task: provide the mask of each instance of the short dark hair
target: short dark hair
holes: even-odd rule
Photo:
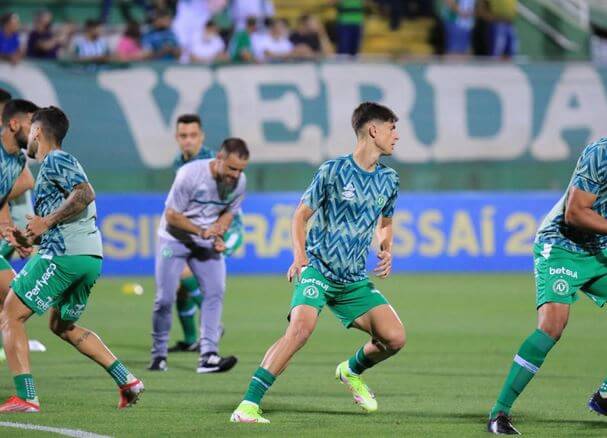
[[[218,27],[217,23],[214,20],[210,19],[212,20],[208,20],[205,25],[205,28],[211,28],[215,27],[216,28]]]
[[[100,20],[90,18],[86,20],[84,24],[85,30],[88,30],[99,26],[102,24]]]
[[[256,27],[257,25],[257,18],[254,16],[248,16],[246,19],[246,28]]]
[[[245,159],[249,159],[250,153],[248,148],[244,140],[240,138],[233,138],[226,138],[221,145],[219,151],[225,153],[226,157],[232,154],[236,154],[240,158]]]
[[[178,117],[176,124],[177,125],[181,123],[186,124],[197,123],[202,129],[202,125],[201,118],[196,114],[183,114]]]
[[[12,97],[11,93],[4,89],[0,88],[0,104],[5,103],[12,99]]]
[[[372,102],[362,102],[354,111],[352,117],[352,126],[356,134],[358,135],[363,126],[370,121],[377,120],[384,122],[397,122],[398,118],[394,113],[394,112],[385,106]]]
[[[69,127],[69,121],[65,113],[60,109],[53,106],[42,108],[35,112],[32,118],[32,123],[39,122],[42,126],[45,137],[56,141],[60,146],[68,131]]]
[[[11,118],[12,118],[20,114],[24,114],[35,113],[39,108],[38,106],[30,101],[22,99],[13,99],[8,101],[4,107],[2,114],[2,125],[7,126]]]

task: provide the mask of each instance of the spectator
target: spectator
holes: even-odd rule
[[[474,25],[474,18],[475,0],[442,0],[442,18],[444,26],[446,39],[445,44],[445,53],[453,55],[466,55],[470,53],[472,29]]]
[[[21,49],[18,32],[20,28],[20,21],[18,15],[14,13],[8,13],[0,17],[0,60],[8,61],[14,64],[18,63],[24,55]]]
[[[293,45],[289,39],[288,27],[286,21],[282,19],[273,19],[268,22],[269,32],[264,36],[260,38],[255,38],[252,40],[253,44],[253,51],[258,61],[283,61],[289,59],[293,53]]]
[[[180,47],[187,50],[189,49],[189,45],[192,41],[192,36],[200,31],[211,17],[211,13],[209,9],[208,0],[179,0],[177,4],[176,14],[171,26],[173,31],[177,38]]]
[[[74,53],[77,59],[83,61],[87,61],[97,63],[107,62],[109,60],[110,56],[109,46],[107,40],[102,36],[103,30],[101,22],[95,19],[88,19],[85,23],[84,35],[77,37],[74,42]]]
[[[237,31],[243,30],[246,26],[246,22],[250,17],[254,17],[256,20],[258,28],[262,28],[263,24],[267,18],[273,17],[275,13],[273,2],[272,0],[232,0],[230,9],[233,22]]]
[[[516,52],[517,46],[517,40],[515,28],[513,23],[517,13],[517,0],[482,0],[479,6],[480,14],[484,15],[489,23],[489,33],[488,37],[490,52],[491,56],[498,57],[505,59],[511,59]]]
[[[244,30],[238,31],[235,33],[230,41],[229,48],[229,55],[231,60],[235,62],[250,62],[254,61],[252,39],[253,34],[256,32],[257,26],[257,19],[254,17],[249,17],[246,21],[246,26]]]
[[[51,29],[53,17],[51,12],[47,10],[42,10],[36,14],[33,25],[33,29],[29,35],[27,45],[27,56],[32,58],[47,59],[56,59],[61,48],[67,45],[70,35],[67,31],[67,27],[64,27],[62,31],[55,35]]]
[[[321,56],[329,56],[333,51],[333,49],[323,25],[315,17],[306,14],[299,17],[297,30],[291,34],[290,40],[294,47],[293,52],[294,57],[304,59],[317,58]]]
[[[346,55],[355,56],[359,52],[362,36],[364,17],[364,0],[332,0],[332,3],[337,6],[337,53]]]
[[[144,50],[150,53],[152,58],[159,59],[179,59],[181,52],[176,36],[171,29],[171,16],[168,10],[158,10],[153,14],[152,29],[143,36],[142,43]]]
[[[148,14],[152,12],[152,6],[150,1],[144,0],[118,0],[118,6],[122,15],[124,20],[128,23],[129,22],[135,21],[131,12],[131,7],[133,3],[139,6]],[[113,0],[102,0],[100,20],[104,25],[107,21],[113,4]]]
[[[143,50],[141,39],[141,31],[139,23],[135,21],[132,21],[127,24],[126,28],[117,45],[116,52],[118,59],[125,61],[138,61],[146,59],[149,54]]]
[[[211,20],[207,22],[202,32],[197,32],[194,34],[194,38],[190,46],[189,61],[197,63],[206,63],[206,64],[221,60],[226,60],[227,56],[225,52],[225,44],[222,38],[220,37],[218,28],[215,22]]]

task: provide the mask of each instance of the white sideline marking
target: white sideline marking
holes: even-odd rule
[[[111,437],[97,434],[85,431],[72,429],[51,427],[31,424],[10,422],[0,422],[0,427],[8,427],[26,430],[32,430],[48,432],[66,436],[70,437],[81,438],[111,438]]]

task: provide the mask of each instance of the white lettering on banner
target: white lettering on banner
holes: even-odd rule
[[[59,106],[57,95],[53,86],[41,69],[29,63],[24,63],[14,66],[5,63],[0,66],[0,81],[8,84],[16,89],[23,98],[31,100],[40,106],[51,106],[49,105]]]
[[[523,154],[531,138],[532,116],[532,91],[526,77],[517,66],[470,66],[458,65],[454,66],[432,65],[427,68],[426,77],[435,90],[435,110],[437,137],[433,149],[433,157],[438,161],[459,161],[485,159],[500,160],[515,159]],[[466,92],[473,89],[482,89],[494,92],[499,98],[501,109],[500,128],[495,135],[488,137],[470,137],[468,130],[468,116]]]
[[[430,150],[421,144],[417,138],[410,117],[415,100],[415,88],[409,76],[399,67],[392,65],[376,65],[362,64],[345,66],[338,64],[334,65],[328,64],[321,66],[321,77],[325,83],[327,91],[327,106],[329,135],[325,142],[327,156],[332,157],[350,153],[355,137],[351,129],[351,118],[352,110],[361,102],[361,87],[366,85],[378,88],[382,93],[382,99],[378,102],[391,108],[399,118],[398,128],[401,139],[394,152],[395,157],[402,161],[411,162],[424,162],[430,159]]]
[[[208,68],[172,67],[164,72],[163,79],[167,84],[174,87],[178,93],[178,101],[168,124],[164,120],[158,104],[154,98],[153,91],[158,82],[158,75],[152,68],[137,68],[126,71],[100,72],[98,76],[98,80],[101,87],[113,93],[126,118],[140,156],[145,165],[153,168],[166,167],[170,166],[177,151],[174,138],[174,123],[179,114],[197,112],[198,108],[202,102],[202,97],[212,84],[212,74]]]
[[[596,70],[590,65],[577,65],[566,67],[563,71],[561,77],[555,88],[545,114],[541,131],[531,148],[532,155],[540,160],[563,160],[570,157],[570,149],[563,137],[563,131],[567,129],[589,129],[589,135],[586,141],[591,142],[605,135],[605,114],[607,114],[607,99],[602,81]]]
[[[261,100],[261,86],[292,85],[307,99],[319,98],[320,86],[315,66],[310,64],[300,65],[291,65],[241,66],[223,68],[217,71],[217,80],[225,89],[228,101],[229,112],[228,116],[231,135],[245,138],[252,146],[255,162],[271,162],[302,161],[317,162],[322,159],[322,132],[319,126],[303,126],[302,103],[298,95],[290,91],[286,92],[280,98],[271,100]],[[263,124],[268,121],[280,122],[288,129],[294,131],[301,128],[299,139],[295,141],[283,142],[270,142],[265,138]]]

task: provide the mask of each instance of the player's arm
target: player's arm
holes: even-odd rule
[[[309,262],[306,254],[305,247],[307,224],[314,212],[311,207],[302,202],[295,211],[292,222],[292,232],[293,254],[294,261],[288,271],[287,276],[288,281],[290,282],[296,277],[300,276],[302,267],[306,266]]]
[[[172,208],[167,207],[165,213],[165,218],[167,222],[170,226],[174,227],[194,235],[207,239],[210,237],[208,230],[205,230],[194,224],[188,217]]]
[[[75,185],[72,190],[64,201],[56,210],[44,217],[27,215],[29,220],[26,229],[26,235],[32,242],[37,239],[49,229],[83,212],[95,199],[95,193],[91,185],[87,182],[82,182]]]
[[[602,216],[593,210],[592,207],[598,196],[594,194],[583,190],[573,185],[569,191],[565,211],[565,223],[570,226],[586,231],[601,234],[607,234],[607,219]]]
[[[28,190],[31,190],[34,186],[35,181],[31,172],[28,167],[25,167],[13,186],[13,187],[8,196],[8,200],[12,200],[20,196]]]
[[[393,232],[393,222],[391,217],[381,217],[376,230],[376,237],[379,244],[379,251],[377,255],[380,260],[373,272],[380,278],[385,278],[390,274],[392,267],[392,254]]]

